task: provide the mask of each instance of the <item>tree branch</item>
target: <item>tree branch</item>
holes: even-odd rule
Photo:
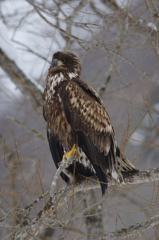
[[[96,178],[89,178],[87,179],[81,179],[81,181],[72,184],[68,184],[63,186],[56,192],[54,194],[49,200],[43,209],[38,213],[37,217],[31,220],[31,221],[24,229],[16,227],[14,231],[17,232],[16,238],[14,239],[22,239],[18,237],[22,237],[24,235],[28,237],[27,239],[29,240],[33,239],[32,236],[37,236],[41,230],[45,228],[46,226],[43,222],[50,224],[51,228],[52,227],[59,221],[57,211],[63,206],[67,204],[67,203],[75,193],[82,191],[87,191],[87,190],[100,188],[100,184]],[[155,168],[157,169],[152,169],[145,171],[135,173],[123,174],[124,182],[126,184],[131,184],[131,185],[159,180],[159,168]],[[108,186],[123,186],[123,184],[118,184],[114,181],[110,181]],[[120,230],[120,231],[112,234],[118,234],[122,231],[125,233],[126,230]],[[141,223],[136,225],[140,227],[139,231],[141,231]],[[57,182],[56,176],[53,182]],[[51,191],[51,196],[52,194],[55,191]],[[143,222],[142,224],[147,224],[146,220],[145,223]],[[103,198],[107,198],[106,194]],[[147,223],[152,224],[151,223],[151,221]],[[58,172],[57,176],[58,174],[59,176],[59,170]],[[57,184],[53,184],[53,186],[55,185]],[[136,229],[135,226],[134,229]],[[116,235],[111,235],[114,236]],[[102,238],[105,239],[107,238]]]
[[[7,75],[8,75],[11,80],[17,87],[26,98],[30,100],[35,108],[37,108],[37,110],[41,109],[42,103],[42,89],[26,76],[23,71],[19,68],[15,62],[8,57],[4,51],[0,48],[0,65]],[[41,110],[40,111],[41,113]]]
[[[138,234],[137,237],[138,239],[142,232],[144,231],[159,224],[159,215],[155,215],[157,216],[149,217],[145,220],[142,222],[128,227],[115,232],[109,233],[98,239],[100,240],[107,239],[107,240],[112,239],[110,240],[117,239],[122,239],[127,237],[131,237],[134,234]]]

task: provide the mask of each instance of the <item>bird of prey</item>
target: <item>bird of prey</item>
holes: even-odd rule
[[[58,168],[60,162],[65,160],[74,154],[79,154],[78,158],[67,168],[61,173],[61,177],[67,182],[72,182],[85,177],[89,178],[95,175],[98,179],[101,185],[102,194],[105,194],[108,182],[111,177],[122,183],[122,172],[134,172],[138,171],[122,154],[115,140],[114,130],[111,124],[109,116],[104,106],[100,97],[95,90],[80,79],[81,69],[80,59],[73,52],[63,52],[57,51],[53,56],[46,80],[46,86],[44,92],[44,117],[47,123],[47,135],[50,148],[53,159],[56,166]]]

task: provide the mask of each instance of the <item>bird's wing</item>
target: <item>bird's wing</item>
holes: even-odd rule
[[[56,167],[57,168],[60,166],[58,165],[61,161],[64,153],[64,149],[63,148],[56,137],[47,129],[47,136],[48,140],[51,153],[52,157]],[[62,179],[67,182],[69,181],[69,179],[62,171],[61,175]]]
[[[114,138],[114,131],[111,125],[108,114],[102,104],[100,98],[94,90],[86,84],[81,81],[77,79],[78,80],[73,80],[64,82],[61,86],[59,93],[63,104],[64,110],[67,120],[71,126],[75,138],[78,138],[78,145],[84,152],[92,164],[96,172],[98,179],[103,182],[107,182],[106,175],[107,173],[111,173],[114,169],[117,169],[116,150],[116,144]]]
[[[84,85],[78,84],[81,82],[68,81],[63,83],[60,89],[59,93],[62,100],[66,116],[66,117],[72,128],[76,131],[81,131],[85,136],[89,136],[90,140],[91,140],[93,145],[97,148],[99,152],[103,153],[106,156],[110,150],[110,145],[112,145],[111,139],[114,140],[114,131],[111,125],[110,120],[108,114],[100,101],[99,96],[97,99],[97,93],[91,88],[87,84],[87,89]]]

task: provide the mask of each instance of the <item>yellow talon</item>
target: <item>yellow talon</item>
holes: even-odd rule
[[[71,150],[63,155],[62,161],[65,162],[67,161],[67,158],[69,158],[73,155],[76,154],[79,158],[80,156],[80,155],[78,151],[78,147],[77,144],[74,144]]]

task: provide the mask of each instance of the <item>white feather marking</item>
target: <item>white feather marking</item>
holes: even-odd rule
[[[77,99],[76,97],[72,97],[71,100],[72,105],[74,103],[76,103]]]
[[[107,154],[108,154],[108,153],[110,150],[110,145],[108,144],[106,144],[105,150]]]
[[[103,132],[103,127],[101,127],[100,130],[100,132]]]
[[[62,102],[62,100],[59,94],[58,95],[59,102]]]
[[[50,99],[55,93],[55,87],[57,86],[62,82],[66,80],[66,79],[62,73],[59,73],[49,78],[48,79],[48,83],[50,86],[50,87],[47,92],[46,97],[47,95],[47,99]]]
[[[77,73],[71,72],[73,73],[68,73],[69,78],[71,79],[77,77],[79,75]]]
[[[96,174],[95,169],[94,170],[93,166],[85,154],[80,147],[79,149],[78,147],[79,154],[80,152],[80,157],[78,161],[83,164],[86,168],[90,168],[93,173]]]
[[[111,175],[114,179],[119,181],[119,177],[116,171],[114,169],[111,174]]]
[[[112,132],[112,126],[107,124],[107,128],[106,126],[107,132]]]

